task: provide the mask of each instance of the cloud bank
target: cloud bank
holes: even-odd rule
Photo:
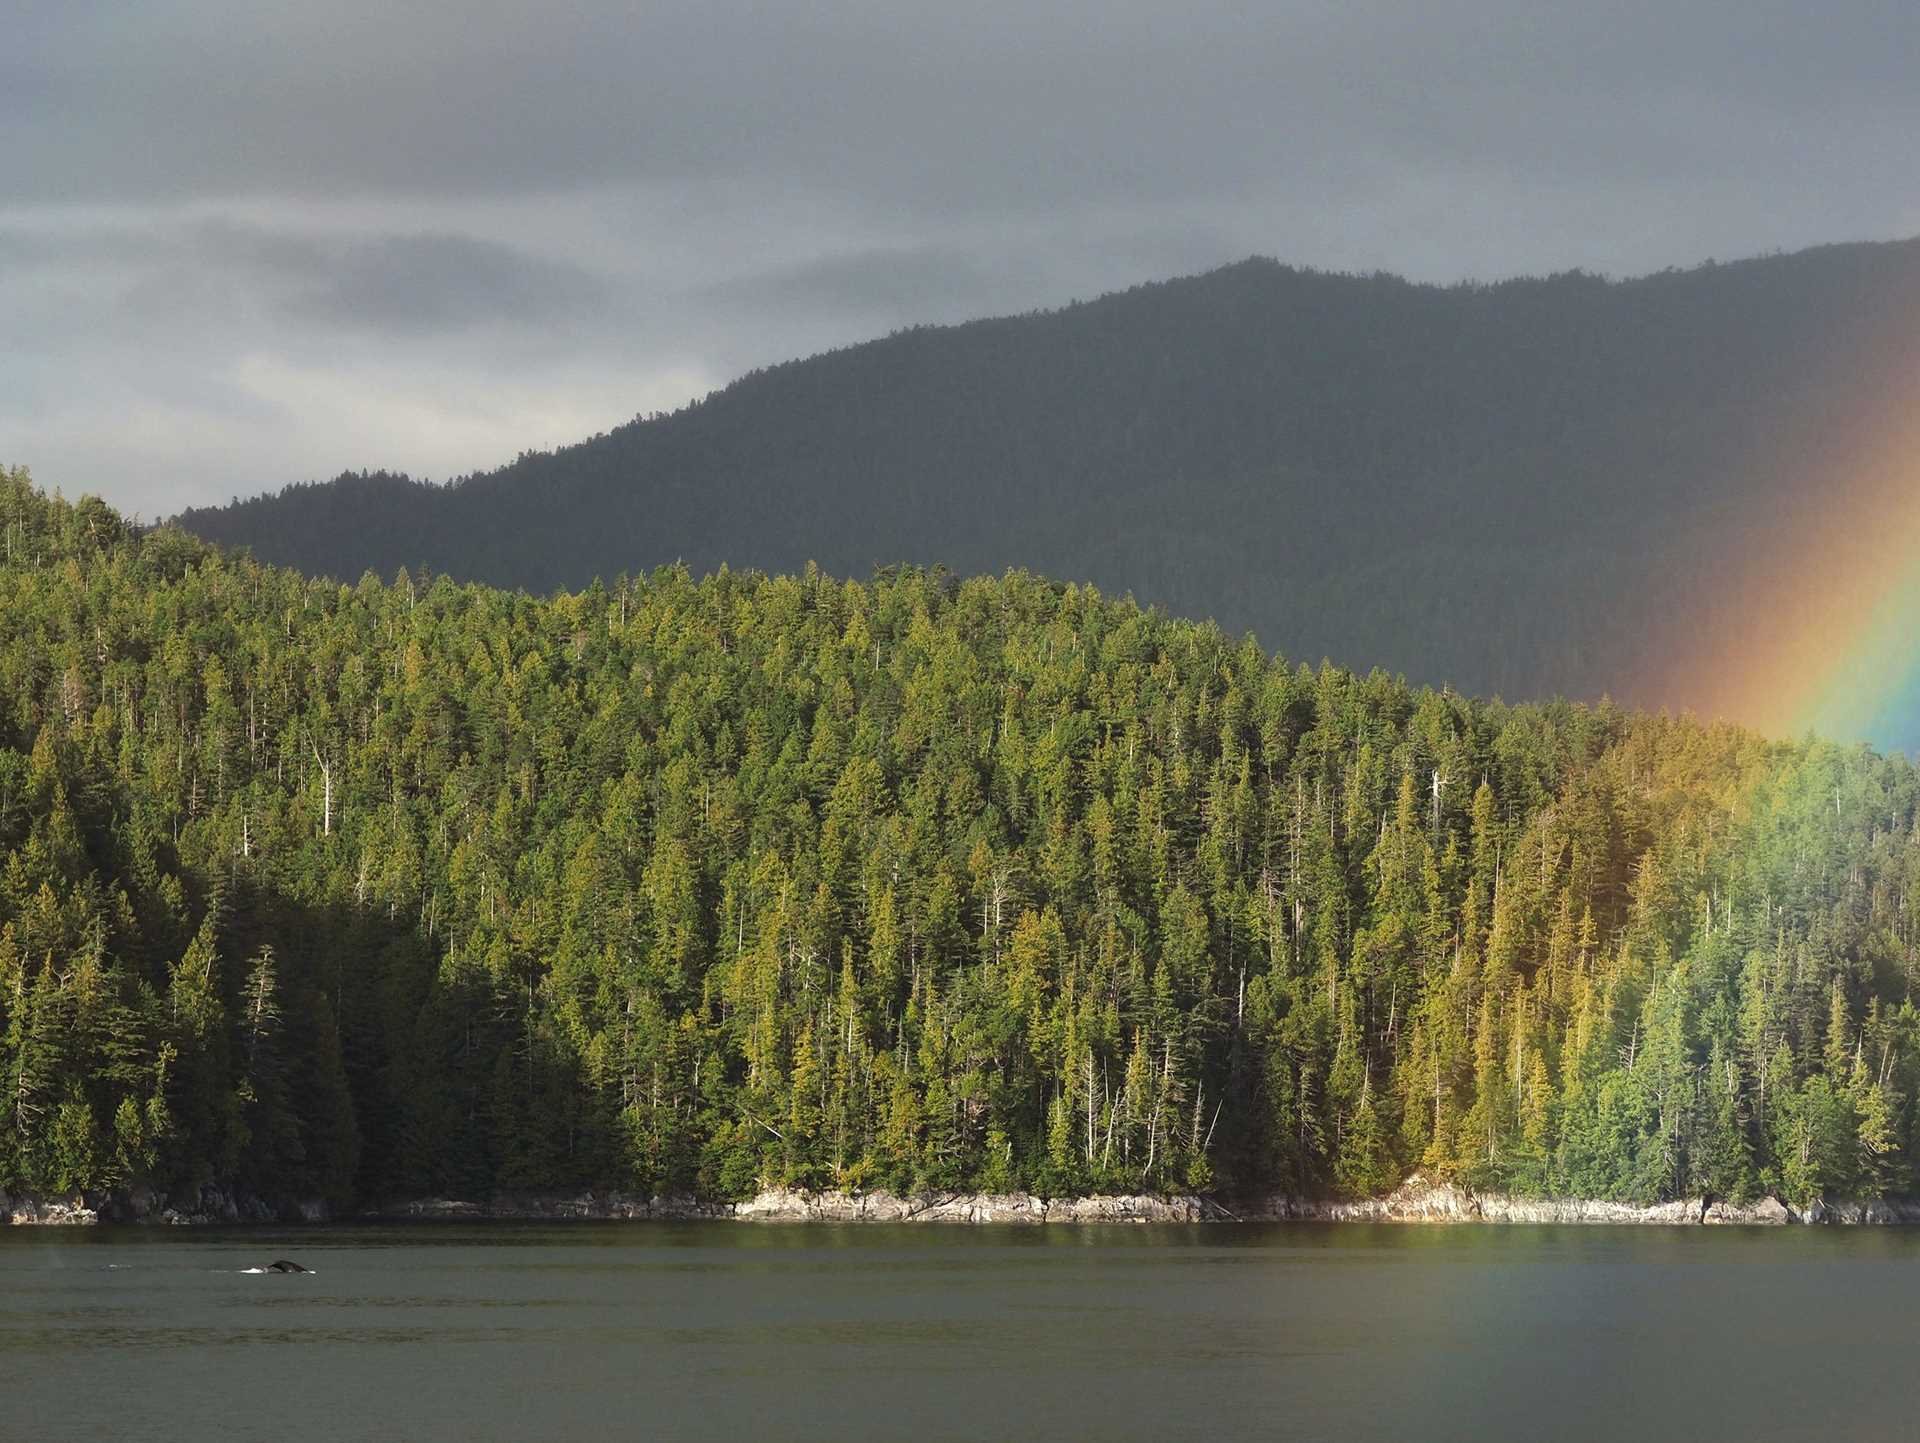
[[[805,6],[741,3],[238,6],[191,0],[132,7],[26,0],[0,55],[0,455],[72,494],[90,489],[147,516],[362,465],[447,477],[679,404],[745,369],[911,324],[1042,306],[1259,252],[1294,262],[1446,280],[1584,267],[1614,273],[1920,229],[1913,147],[1920,107],[1907,64],[1920,49],[1920,9],[1890,0],[1520,4],[1505,0],[1255,4],[1003,3],[951,7],[831,0]]]

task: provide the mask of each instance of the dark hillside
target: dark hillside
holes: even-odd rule
[[[915,331],[751,374],[699,404],[439,489],[384,475],[351,476],[180,518],[189,530],[272,561],[351,579],[408,565],[540,592],[683,559],[697,574],[721,565],[866,575],[879,563],[942,563],[963,574],[1030,566],[1216,621],[1299,656],[1362,656],[1417,679],[1512,695],[1612,693],[1655,705],[1694,698],[1655,694],[1648,648],[1683,616],[1739,631],[1724,599],[1756,540],[1834,503],[1836,445],[1883,428],[1893,385],[1920,372],[1920,243],[1837,247],[1612,283],[1581,274],[1455,288],[1301,271],[1260,259],[1046,313]]]

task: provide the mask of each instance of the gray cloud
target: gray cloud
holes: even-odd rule
[[[124,306],[178,313],[224,303],[229,310],[256,307],[283,321],[399,333],[429,332],[502,322],[560,322],[612,299],[603,279],[578,266],[525,253],[499,243],[457,234],[415,233],[333,235],[217,219],[181,224],[156,223],[46,228],[0,227],[0,264],[47,281],[64,275],[115,292]]]
[[[106,195],[220,196],[238,191],[497,193],[581,185],[746,176],[798,179],[940,208],[1052,209],[1064,202],[1189,196],[1326,168],[1363,175],[1380,162],[1475,158],[1488,165],[1601,176],[1676,172],[1728,159],[1744,148],[1916,107],[1907,69],[1920,28],[1912,7],[1894,0],[1582,3],[1529,0],[1373,0],[1264,6],[1217,0],[1172,4],[995,1],[954,8],[851,0],[802,7],[736,0],[607,5],[561,0],[539,6],[339,3],[258,13],[183,0],[133,9],[43,4],[11,62],[6,113],[28,142],[12,149],[10,189],[44,200]]]
[[[209,260],[252,272],[277,288],[277,307],[289,321],[339,325],[378,332],[435,332],[493,323],[564,324],[590,307],[612,301],[604,281],[581,268],[527,254],[494,242],[451,234],[399,234],[329,240],[223,225],[202,228],[201,251]]]
[[[1582,266],[1611,273],[1920,228],[1911,137],[1919,128],[1920,11],[1907,0],[1425,0],[1142,3],[1138,0],[986,0],[964,8],[867,0],[654,0],[639,7],[573,0],[239,7],[202,0],[141,5],[22,0],[0,51],[0,454],[71,490],[96,489],[147,512],[366,463],[449,475],[670,404],[745,368],[914,322],[1028,308],[1248,254],[1445,279]]]
[[[997,303],[1012,289],[1034,287],[1039,271],[1029,262],[993,269],[983,258],[944,246],[853,251],[743,275],[704,288],[703,296],[719,306],[828,315],[918,309],[932,316],[979,310]]]

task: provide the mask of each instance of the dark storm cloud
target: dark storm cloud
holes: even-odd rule
[[[274,289],[276,307],[290,320],[386,331],[430,332],[498,322],[565,323],[588,307],[609,302],[606,284],[581,268],[531,256],[507,246],[458,235],[411,234],[333,239],[284,235],[225,225],[203,227],[204,255],[257,275]]]
[[[1387,157],[1555,166],[1563,173],[1671,173],[1725,147],[1711,119],[1788,137],[1809,120],[1829,131],[1842,110],[1914,112],[1908,69],[1920,28],[1908,3],[1517,3],[1507,0],[1282,5],[1077,3],[963,5],[727,3],[482,5],[337,3],[256,10],[184,0],[132,8],[34,1],[5,73],[11,191],[41,199],[300,192],[499,193],[585,184],[769,176],[843,186],[940,209],[986,204],[1047,209],[1068,200],[1185,196],[1273,178],[1277,168],[1365,169]]]
[[[824,312],[895,310],[918,305],[934,315],[986,307],[1007,293],[1010,283],[1033,285],[1038,269],[1026,264],[1017,277],[1007,274],[1009,267],[991,268],[975,257],[946,247],[930,247],[855,251],[730,279],[705,288],[703,295],[719,305]]]
[[[0,227],[0,263],[24,271],[65,272],[114,291],[122,304],[174,310],[223,303],[231,309],[257,308],[284,321],[397,333],[431,332],[502,322],[557,322],[611,300],[604,281],[579,267],[526,254],[512,247],[456,234],[323,235],[216,220],[184,225],[114,225],[69,232]]]
[[[131,5],[15,0],[0,53],[0,452],[35,464],[48,480],[137,498],[147,511],[211,491],[263,487],[344,464],[402,464],[443,474],[500,458],[592,413],[595,428],[725,379],[732,371],[910,322],[1029,307],[1259,252],[1313,264],[1447,277],[1582,266],[1614,272],[1920,228],[1911,135],[1920,130],[1920,8],[1905,0],[1575,3],[1510,0],[1116,3],[1075,0],[938,6],[894,0],[398,3],[250,7],[199,0]],[[181,462],[164,449],[181,433],[225,437]],[[234,413],[270,417],[248,433],[222,429]]]

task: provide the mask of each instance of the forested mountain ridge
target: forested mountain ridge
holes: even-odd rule
[[[1920,1061],[1913,988],[1920,779],[1906,759],[1601,707],[1505,706],[1272,658],[1251,641],[1015,571],[996,581],[906,569],[863,582],[674,570],[546,599],[419,576],[341,586],[221,553],[173,529],[138,534],[101,503],[49,501],[16,472],[0,485],[0,1190],[54,1193],[142,1184],[180,1195],[213,1181],[269,1198],[353,1199],[607,1185],[731,1198],[768,1183],[1075,1192],[1152,1187],[1358,1195],[1384,1191],[1413,1168],[1536,1195],[1862,1197],[1911,1187]]]
[[[808,562],[855,578],[899,561],[995,575],[1012,566],[1083,579],[1306,657],[1362,658],[1418,680],[1488,695],[1614,697],[1653,706],[1702,704],[1659,647],[1682,633],[1747,644],[1753,615],[1737,589],[1759,536],[1783,535],[1836,505],[1845,445],[1880,428],[1891,382],[1920,373],[1920,242],[1836,247],[1614,282],[1579,274],[1453,288],[1303,271],[1260,259],[1046,313],[911,331],[752,374],[690,407],[442,488],[376,472],[183,515],[186,529],[268,560],[351,581],[409,566],[540,592],[682,560],[698,575],[721,564],[795,572]]]

